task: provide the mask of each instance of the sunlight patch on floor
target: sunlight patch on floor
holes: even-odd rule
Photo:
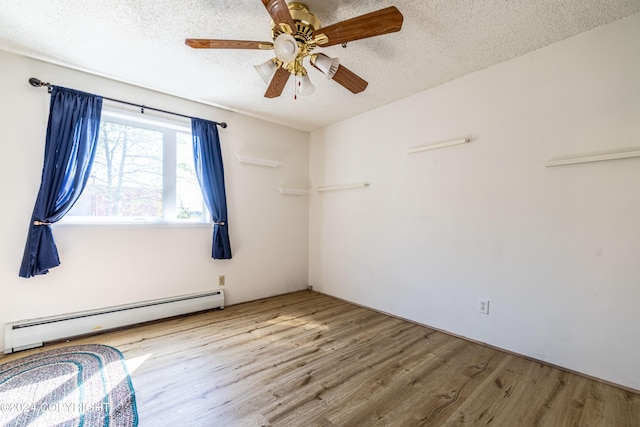
[[[124,360],[129,374],[133,372],[143,364],[152,354],[153,353],[149,353],[138,357]]]

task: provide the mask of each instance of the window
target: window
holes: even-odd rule
[[[205,207],[195,172],[194,165],[190,124],[165,121],[122,111],[103,109],[98,144],[89,180],[82,194],[70,212],[63,218],[62,222],[71,223],[137,222],[150,223],[166,222],[173,223],[207,223],[209,216]]]

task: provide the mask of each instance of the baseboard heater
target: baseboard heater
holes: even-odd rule
[[[5,344],[4,353],[8,354],[13,352],[41,346],[47,342],[123,327],[180,315],[217,308],[224,309],[224,290],[216,290],[202,293],[198,293],[109,307],[101,309],[78,312],[57,316],[39,318],[7,323],[5,329]]]

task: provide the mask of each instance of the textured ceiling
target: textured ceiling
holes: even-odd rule
[[[302,0],[325,26],[395,4],[405,17],[401,32],[352,42],[345,48],[338,46],[315,50],[340,58],[341,63],[370,83],[364,92],[354,95],[313,68],[306,67],[317,90],[311,96],[293,98],[293,79],[289,79],[281,98],[269,99],[262,97],[267,87],[252,66],[271,58],[273,52],[254,50],[194,50],[184,44],[184,38],[214,38],[270,41],[270,17],[260,0],[107,0],[100,2],[81,0],[0,0],[0,49],[94,73],[231,110],[241,112],[304,130],[311,130],[339,121],[594,28],[640,11],[640,0],[316,0]],[[46,80],[48,76],[34,76]]]

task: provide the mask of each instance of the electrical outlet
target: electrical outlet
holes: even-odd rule
[[[489,313],[489,299],[485,298],[478,298],[478,312],[484,314],[488,315]]]
[[[224,286],[225,284],[225,277],[224,275],[220,275],[219,278],[219,286]]]

